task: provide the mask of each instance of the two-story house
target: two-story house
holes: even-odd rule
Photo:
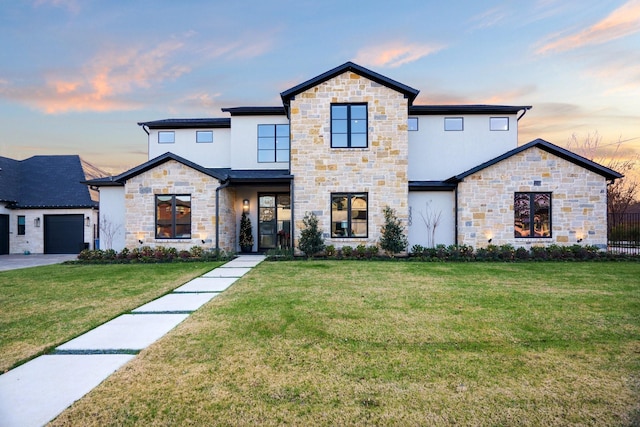
[[[227,118],[170,119],[138,123],[148,135],[149,161],[115,177],[88,182],[100,189],[100,221],[122,231],[112,236],[112,248],[165,245],[185,249],[197,244],[237,252],[239,223],[242,212],[248,212],[254,226],[255,251],[263,251],[287,243],[297,245],[304,215],[311,211],[317,216],[327,244],[340,246],[374,245],[380,240],[384,208],[389,205],[406,227],[410,246],[414,245],[465,244],[480,248],[490,243],[520,246],[581,243],[606,247],[606,184],[622,175],[541,139],[517,146],[518,122],[531,106],[459,105],[413,105],[419,91],[349,61],[281,93],[282,106],[222,108]]]

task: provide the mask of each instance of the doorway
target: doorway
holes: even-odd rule
[[[259,193],[258,196],[258,250],[261,251],[278,248],[288,248],[290,243],[291,223],[291,198],[289,193]]]

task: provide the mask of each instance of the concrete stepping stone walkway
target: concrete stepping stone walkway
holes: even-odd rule
[[[141,306],[57,347],[53,354],[38,357],[0,376],[0,427],[17,427],[42,426],[53,419],[73,403],[98,385],[114,372],[135,357],[137,353],[160,338],[184,320],[194,311],[211,300],[265,259],[263,255],[243,255],[177,288],[173,292]]]

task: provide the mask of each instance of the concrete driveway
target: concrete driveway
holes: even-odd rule
[[[61,263],[68,260],[73,260],[77,259],[77,255],[71,254],[54,254],[52,255],[36,254],[25,255],[21,254],[14,254],[10,255],[0,255],[0,271],[10,270],[24,268]]]

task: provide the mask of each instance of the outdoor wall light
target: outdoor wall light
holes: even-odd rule
[[[205,240],[203,239],[201,240],[202,244],[205,244]]]
[[[138,241],[141,246],[143,244],[143,240],[141,239],[138,240]]]
[[[579,243],[583,241],[582,240],[584,239],[581,238],[577,239],[578,244]]]
[[[34,226],[36,227],[40,227],[40,225],[41,219],[38,217],[34,219]]]
[[[492,238],[489,238],[488,241],[488,243],[491,243],[492,242]]]
[[[90,218],[88,215],[85,219],[85,222],[87,227],[90,226]]]
[[[243,212],[245,213],[249,213],[250,207],[250,203],[248,199],[244,199],[243,202]]]

